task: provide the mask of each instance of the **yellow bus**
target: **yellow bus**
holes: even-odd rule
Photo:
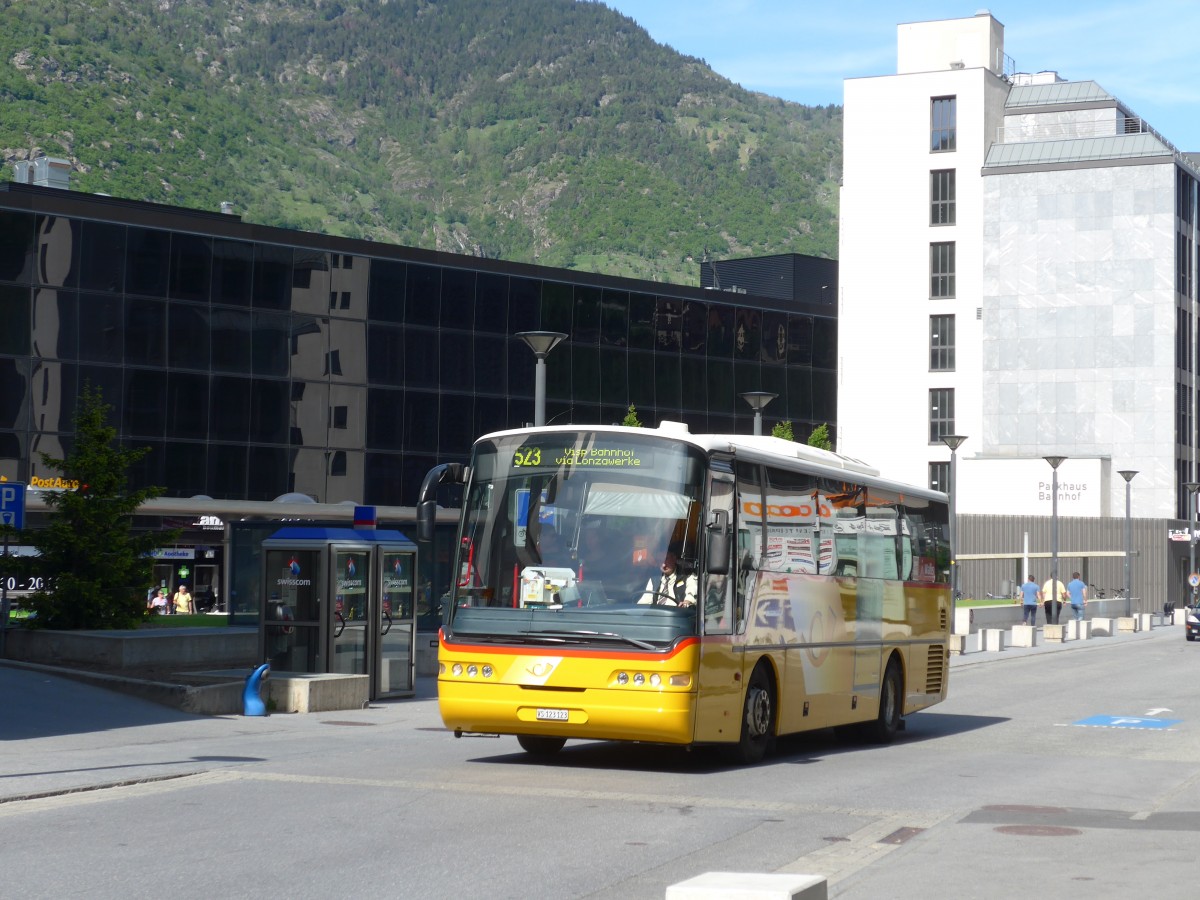
[[[528,753],[555,754],[568,739],[628,740],[678,745],[726,744],[743,763],[761,761],[777,736],[830,727],[850,727],[870,739],[888,743],[903,726],[903,716],[944,700],[947,691],[949,628],[952,619],[946,494],[887,481],[859,460],[771,437],[690,433],[684,423],[665,422],[656,429],[586,426],[543,427],[490,433],[475,442],[469,465],[443,464],[427,473],[417,514],[422,539],[430,540],[438,488],[450,484],[464,485],[455,582],[446,597],[439,649],[438,700],[443,723],[458,736],[470,733],[514,735]]]

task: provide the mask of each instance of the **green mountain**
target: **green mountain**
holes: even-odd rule
[[[248,221],[443,250],[694,284],[702,252],[718,257],[787,252],[836,256],[836,189],[841,157],[841,109],[798,105],[743,90],[696,60],[656,43],[635,22],[599,3],[562,0],[0,0],[0,160],[8,164],[41,152],[73,161],[72,188],[210,210],[226,200]]]

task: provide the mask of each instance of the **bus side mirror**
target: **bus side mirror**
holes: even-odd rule
[[[418,540],[422,542],[431,542],[434,538],[436,511],[437,506],[436,501],[431,500],[420,503],[417,508],[417,524]]]
[[[706,553],[706,570],[709,575],[726,575],[729,571],[731,545],[728,524],[728,514],[726,510],[717,510],[712,513],[706,529],[707,542]]]

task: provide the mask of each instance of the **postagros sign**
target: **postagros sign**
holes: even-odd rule
[[[49,478],[41,478],[34,476],[29,479],[29,487],[46,490],[78,490],[80,483],[78,480],[70,480],[59,477]]]

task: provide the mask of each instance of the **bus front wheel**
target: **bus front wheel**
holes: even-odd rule
[[[546,736],[518,735],[517,739],[519,744],[526,752],[535,757],[548,758],[558,753],[565,746],[566,739]]]
[[[736,759],[743,764],[753,764],[763,761],[773,739],[775,716],[775,701],[771,680],[760,666],[752,675],[745,696],[741,725],[740,739],[736,749]]]
[[[891,743],[900,729],[903,700],[903,690],[900,664],[894,658],[889,661],[881,687],[878,717],[870,724],[867,733],[869,739],[876,743],[883,744]]]

